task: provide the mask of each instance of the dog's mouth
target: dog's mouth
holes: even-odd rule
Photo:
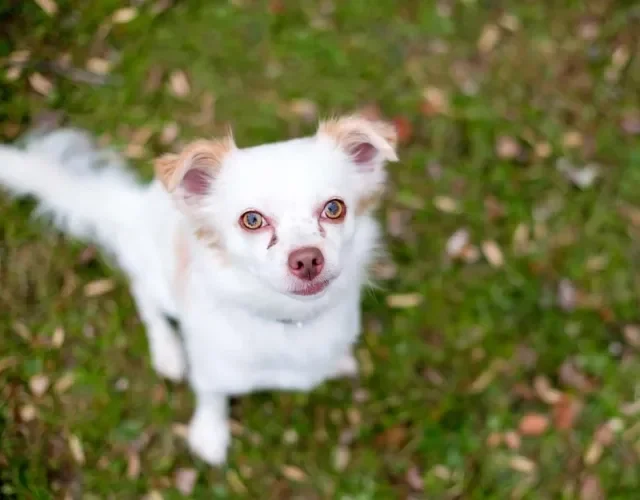
[[[300,284],[289,290],[292,295],[302,296],[309,297],[318,295],[325,291],[331,282],[330,280],[326,279],[322,280],[318,280],[303,284]]]

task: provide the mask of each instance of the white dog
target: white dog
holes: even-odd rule
[[[357,364],[351,350],[360,332],[360,295],[376,250],[380,248],[380,229],[371,212],[382,193],[386,181],[385,162],[396,161],[396,133],[392,126],[353,115],[322,122],[314,136],[240,149],[231,137],[193,142],[180,153],[163,156],[155,162],[156,179],[146,186],[136,181],[115,153],[97,150],[88,135],[70,128],[27,137],[25,147],[0,146],[0,184],[16,195],[34,195],[40,202],[40,211],[50,215],[59,228],[74,237],[98,244],[126,273],[136,305],[147,332],[152,364],[158,373],[175,381],[187,376],[196,397],[196,409],[189,426],[188,441],[193,452],[210,464],[224,463],[230,439],[227,410],[228,397],[258,390],[310,390],[327,379],[357,374]],[[166,316],[177,318],[185,345],[185,350]]]

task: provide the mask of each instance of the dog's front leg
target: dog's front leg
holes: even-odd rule
[[[195,389],[196,399],[196,409],[188,428],[188,443],[193,453],[211,465],[220,465],[225,462],[230,439],[230,431],[228,419],[228,403],[226,395],[207,392],[200,392]]]

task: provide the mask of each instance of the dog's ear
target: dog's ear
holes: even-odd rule
[[[358,115],[351,115],[328,120],[321,122],[318,129],[318,135],[329,137],[347,154],[362,173],[373,172],[383,167],[384,163],[388,161],[399,161],[396,153],[397,139],[397,134],[394,126],[383,121],[373,121]]]
[[[188,145],[178,154],[167,154],[157,159],[154,164],[155,174],[168,192],[172,194],[175,198],[188,206],[194,204],[210,193],[213,182],[222,165],[225,156],[231,152],[236,147],[230,135],[222,139],[212,140],[197,140]]]

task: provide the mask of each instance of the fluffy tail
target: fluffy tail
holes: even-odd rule
[[[127,172],[122,159],[113,152],[98,149],[88,134],[74,129],[59,129],[45,133],[32,133],[23,138],[21,146],[0,145],[0,185],[15,195],[31,195],[39,201],[38,214],[50,216],[54,224],[64,232],[82,240],[95,242],[107,250],[117,252],[127,233],[133,230],[143,201],[143,189],[131,172]]]

